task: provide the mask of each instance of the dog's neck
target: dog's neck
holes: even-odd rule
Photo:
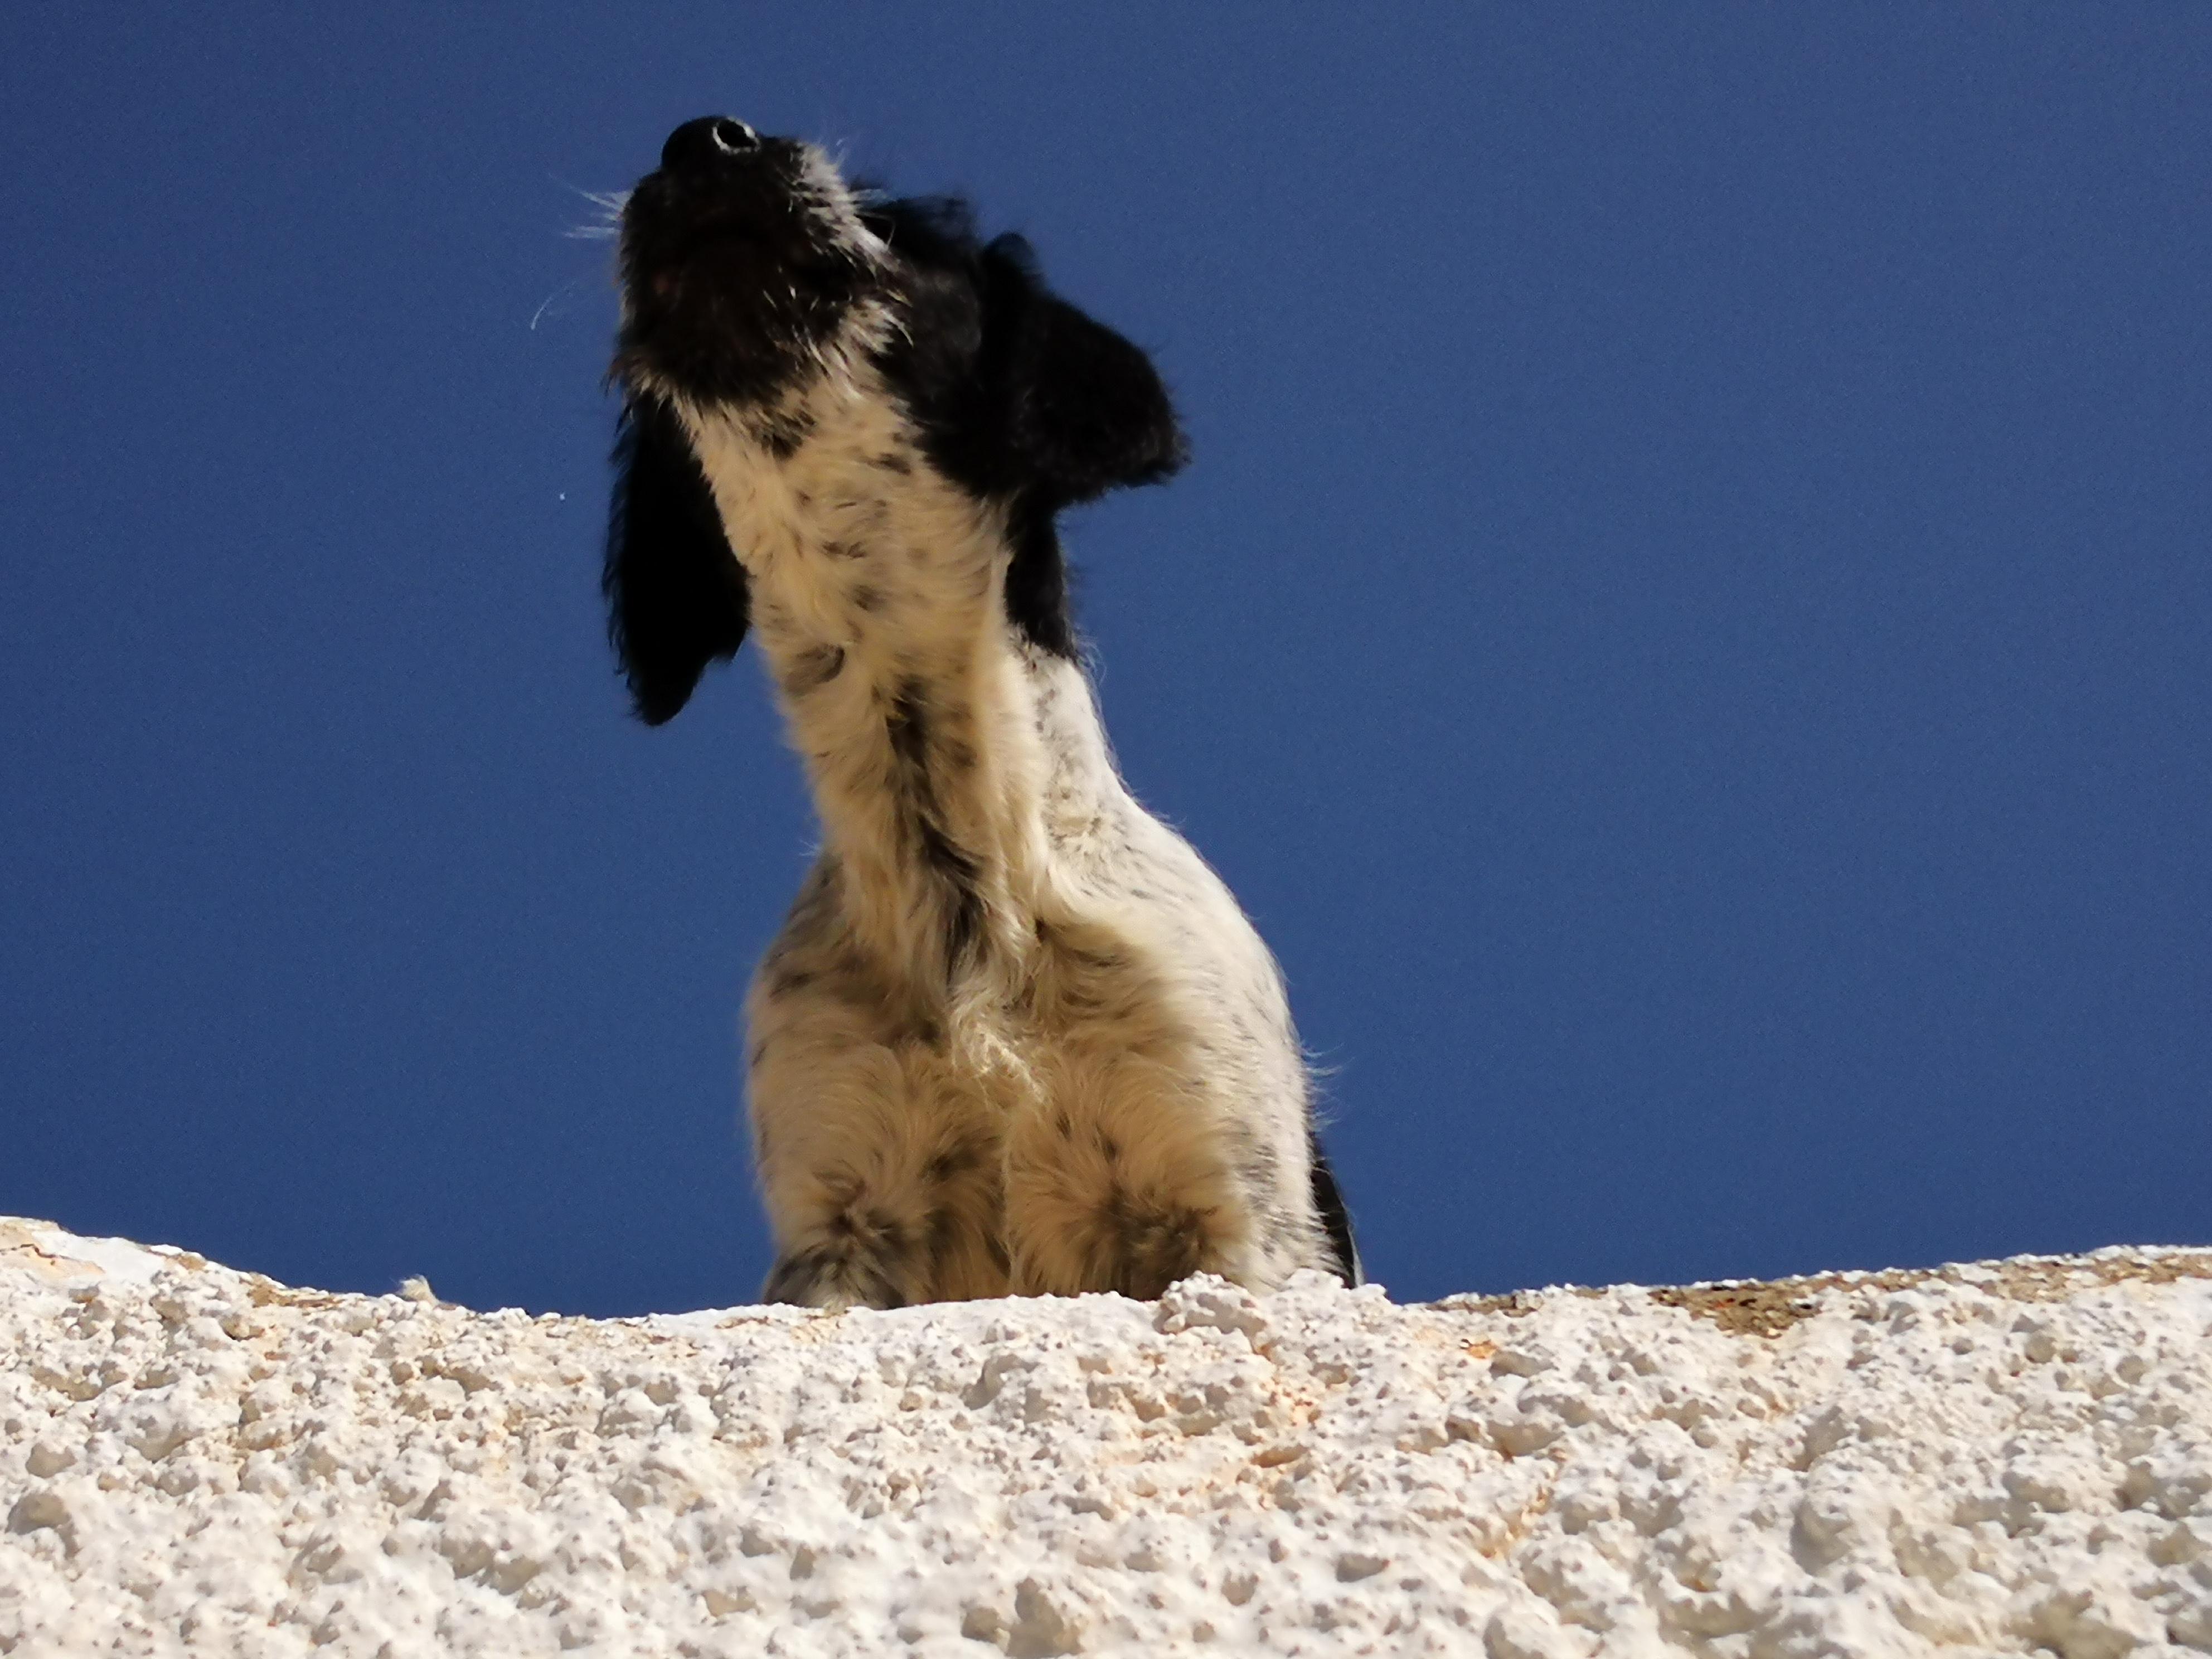
[[[748,574],[752,626],[811,785],[829,855],[836,861],[857,945],[893,973],[922,964],[937,988],[1018,965],[1055,914],[1058,885],[1080,878],[1083,847],[1099,841],[1127,805],[1082,667],[1024,639],[1009,620],[1003,591],[1011,555],[1005,514],[945,480],[930,465],[888,398],[856,395],[781,412],[772,422],[698,422],[693,436],[730,539]]]

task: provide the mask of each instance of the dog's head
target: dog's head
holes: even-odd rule
[[[621,254],[624,308],[615,373],[631,394],[711,407],[773,408],[823,368],[826,354],[859,343],[846,338],[867,312],[880,313],[888,271],[888,248],[861,223],[852,194],[821,153],[794,140],[762,137],[732,118],[708,117],[680,126],[664,145],[660,167],[641,180],[628,198],[622,217]]]
[[[749,434],[745,465],[782,466],[855,396],[890,400],[923,462],[956,488],[1002,509],[1009,531],[1007,605],[1018,625],[1043,648],[1071,652],[1052,515],[1112,488],[1164,479],[1182,462],[1185,447],[1166,391],[1143,351],[1051,293],[1018,237],[981,242],[963,207],[950,200],[888,200],[848,185],[821,151],[793,140],[763,137],[729,118],[705,118],[678,127],[626,204],[622,226],[623,325],[612,374],[624,396],[605,580],[612,635],[642,719],[657,725],[681,709],[708,663],[732,655],[748,627],[745,580],[698,454],[697,434],[716,422]]]

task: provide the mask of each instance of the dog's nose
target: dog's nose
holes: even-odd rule
[[[665,141],[661,158],[662,169],[673,172],[693,170],[760,149],[762,142],[755,131],[742,121],[719,116],[692,119],[676,129]]]

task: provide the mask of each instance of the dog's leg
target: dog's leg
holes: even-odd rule
[[[1005,1294],[1007,1262],[1000,1237],[1000,1109],[957,1084],[945,1058],[921,1037],[878,1042],[857,1028],[864,1017],[848,1004],[826,1000],[781,1008],[751,1068],[751,1106],[758,1170],[779,1255],[763,1290],[763,1300],[815,1306],[891,1308],[919,1302]]]
[[[1182,1069],[1139,1056],[1068,1056],[1046,1071],[1042,1101],[1017,1119],[1006,1147],[1006,1231],[1015,1290],[1021,1292],[1069,1294],[1107,1291],[1148,1300],[1192,1273],[1213,1271],[1263,1287],[1270,1275],[1255,1273],[1251,1206],[1225,1158],[1218,1110]]]
[[[999,1198],[996,1177],[982,1152],[956,1142],[915,1171],[885,1172],[879,1155],[866,1158],[879,1173],[858,1176],[848,1161],[800,1179],[798,1200],[787,1190],[770,1201],[777,1218],[778,1257],[763,1287],[763,1301],[829,1308],[860,1305],[887,1310],[921,1302],[1004,1294],[1007,1288],[1007,1262],[998,1240]]]
[[[761,1289],[762,1302],[838,1310],[855,1306],[894,1309],[927,1297],[915,1284],[907,1239],[897,1221],[885,1212],[855,1205],[836,1213],[825,1224],[810,1231],[816,1240],[780,1255]]]

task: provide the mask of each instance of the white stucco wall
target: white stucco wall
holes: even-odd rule
[[[15,1659],[99,1654],[373,1655],[1368,1654],[1819,1656],[2053,1650],[2072,1659],[2212,1651],[2212,1253],[2147,1250],[1696,1291],[1553,1290],[1506,1300],[1406,1307],[1316,1281],[1267,1299],[1199,1279],[1148,1305],[1104,1296],[825,1316],[760,1308],[618,1323],[466,1311],[428,1299],[301,1291],[176,1254],[0,1220],[0,1652]]]

